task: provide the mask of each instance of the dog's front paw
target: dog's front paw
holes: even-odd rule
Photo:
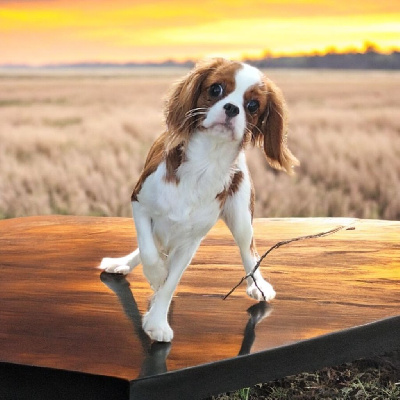
[[[173,338],[173,331],[167,321],[161,321],[156,319],[152,316],[150,312],[144,316],[143,321],[143,329],[148,336],[153,340],[159,342],[171,342]]]
[[[252,298],[259,301],[269,301],[275,298],[276,294],[271,284],[270,284],[263,279],[258,279],[257,284],[253,281],[248,285],[247,290],[247,294]]]
[[[124,264],[121,259],[117,258],[103,258],[99,267],[99,269],[101,269],[108,273],[121,274],[125,275],[127,274],[131,271],[131,267],[128,267],[130,266]]]

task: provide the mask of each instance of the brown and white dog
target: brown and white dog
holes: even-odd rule
[[[199,246],[203,238],[219,218],[223,219],[231,231],[240,251],[246,274],[252,270],[258,258],[253,238],[252,222],[254,202],[254,191],[246,163],[244,150],[247,144],[251,143],[263,149],[268,162],[274,168],[283,170],[290,174],[298,162],[286,145],[286,112],[284,100],[279,89],[257,69],[247,64],[218,58],[199,63],[174,89],[166,104],[165,116],[167,128],[151,147],[142,172],[132,195],[132,206],[139,248],[128,256],[117,258],[104,258],[99,267],[107,272],[127,274],[141,262],[146,277],[155,293],[149,310],[143,319],[143,330],[155,341],[170,342],[174,335],[167,319],[167,315],[172,297],[181,277]],[[261,289],[267,301],[275,298],[275,291],[258,270],[254,276],[258,286],[250,277],[247,283],[247,295],[261,301],[263,297],[257,287]]]

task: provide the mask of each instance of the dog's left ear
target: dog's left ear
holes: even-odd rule
[[[220,58],[215,58],[198,62],[193,70],[175,85],[166,102],[164,112],[170,142],[167,147],[172,148],[180,143],[188,141],[190,135],[197,127],[198,116],[194,115],[189,115],[191,111],[195,110],[197,106],[197,102],[202,90],[202,86],[209,74],[225,61]]]
[[[270,80],[264,78],[264,86],[267,103],[264,111],[259,118],[257,124],[252,133],[252,139],[255,144],[263,149],[268,162],[273,168],[286,171],[289,174],[293,174],[293,167],[300,163],[287,147],[287,111],[285,101],[279,88]]]

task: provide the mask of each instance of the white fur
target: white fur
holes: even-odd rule
[[[167,314],[174,291],[184,271],[190,263],[203,238],[219,218],[223,219],[231,231],[239,248],[246,273],[252,270],[257,260],[251,249],[253,234],[250,207],[251,183],[244,153],[241,146],[246,124],[243,96],[249,87],[261,81],[260,71],[245,64],[237,73],[235,90],[210,108],[200,129],[192,134],[185,150],[185,160],[177,170],[178,183],[165,182],[166,164],[162,161],[156,171],[147,177],[137,197],[137,201],[132,201],[132,206],[140,252],[137,250],[129,255],[118,259],[104,258],[100,266],[106,272],[127,274],[141,261],[144,273],[155,293],[149,310],[143,320],[143,328],[152,340],[168,342],[173,339],[173,332],[167,321]],[[220,201],[215,197],[230,184],[233,173],[241,170],[244,177],[236,193],[228,197],[222,209]],[[271,285],[263,279],[258,269],[254,276],[267,301],[275,298],[275,293]],[[241,112],[230,121],[231,127],[223,125],[226,118],[223,107],[227,102],[238,106]],[[250,277],[248,283],[247,294],[254,299],[262,300],[262,295]]]

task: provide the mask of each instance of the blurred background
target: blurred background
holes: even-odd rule
[[[0,218],[47,214],[65,214],[111,216],[130,216],[130,196],[152,142],[164,129],[162,107],[168,88],[201,58],[220,56],[246,61],[261,68],[283,91],[290,113],[289,146],[301,163],[294,178],[270,169],[259,151],[249,148],[249,162],[256,191],[256,217],[294,217],[341,216],[400,220],[400,3],[392,1],[257,1],[204,1],[192,4],[186,1],[129,1],[125,0],[72,2],[48,0],[0,1]]]

